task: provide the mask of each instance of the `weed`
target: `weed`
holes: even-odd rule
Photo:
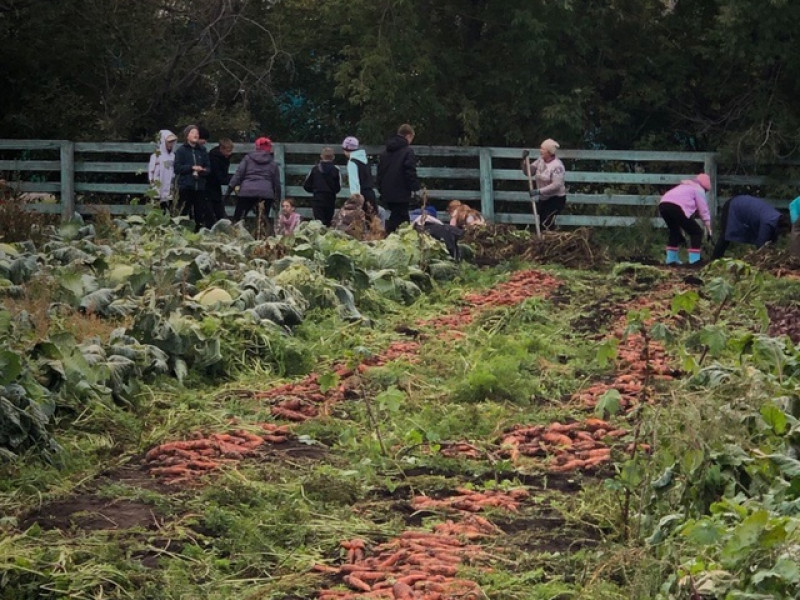
[[[58,222],[58,217],[32,211],[25,208],[25,202],[15,198],[4,200],[0,199],[0,242],[19,242],[29,240],[38,245],[46,240],[49,228]]]

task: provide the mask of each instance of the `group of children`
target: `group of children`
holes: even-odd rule
[[[659,212],[668,229],[665,264],[670,265],[682,264],[679,254],[680,247],[686,245],[684,233],[689,236],[688,263],[693,266],[701,262],[701,250],[704,232],[712,239],[713,235],[711,216],[705,195],[711,188],[711,178],[705,173],[700,173],[695,178],[682,181],[662,196],[659,205]],[[751,195],[735,195],[723,205],[720,221],[720,228],[711,256],[712,260],[722,258],[731,242],[754,245],[759,248],[770,242],[775,243],[779,236],[789,232],[793,220],[800,225],[799,221],[775,209],[769,202]],[[800,257],[800,246],[794,238],[800,236],[793,234],[792,252]],[[800,198],[796,198],[791,205],[797,208],[793,212],[800,212]],[[695,215],[704,223],[704,229],[694,220]]]
[[[155,197],[163,210],[170,213],[177,199],[182,214],[194,218],[197,227],[211,227],[217,221],[226,217],[225,205],[232,192],[237,190],[233,222],[241,221],[254,209],[259,215],[259,228],[264,220],[271,225],[268,217],[275,201],[281,198],[280,175],[272,150],[272,141],[266,137],[257,138],[254,151],[244,156],[233,175],[229,173],[234,144],[230,139],[222,139],[209,153],[204,149],[210,133],[202,127],[191,125],[184,129],[185,142],[176,148],[178,137],[169,130],[159,131],[158,149],[150,158],[148,177]],[[304,190],[310,194],[313,218],[334,229],[341,230],[358,239],[375,239],[385,236],[386,211],[377,204],[374,181],[365,150],[360,148],[358,139],[348,135],[341,144],[347,160],[347,179],[350,194],[340,209],[336,210],[336,199],[342,188],[340,169],[334,164],[335,154],[331,147],[323,147],[319,160],[309,172],[303,183]],[[426,207],[427,221],[417,219],[417,227],[444,226],[462,230],[466,227],[486,223],[480,213],[467,205],[455,200],[448,205],[449,224],[440,221],[436,210],[431,206]],[[283,200],[274,223],[276,235],[292,234],[301,220],[293,201],[287,198]],[[223,197],[222,186],[227,186],[228,192]],[[420,216],[412,211],[408,219]]]

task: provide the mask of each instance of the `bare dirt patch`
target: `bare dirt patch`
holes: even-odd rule
[[[136,528],[155,530],[161,526],[161,520],[154,506],[143,502],[103,498],[90,493],[48,503],[24,517],[19,524],[23,530],[35,524],[44,529],[57,529],[63,531],[81,530],[86,531],[111,530],[124,530]]]

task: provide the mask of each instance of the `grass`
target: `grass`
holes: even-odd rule
[[[318,456],[266,456],[230,466],[192,486],[158,487],[107,478],[109,471],[127,462],[135,466],[144,451],[166,440],[182,439],[196,429],[225,430],[233,417],[246,427],[271,418],[268,405],[246,393],[297,378],[310,370],[327,374],[337,360],[354,361],[363,347],[375,353],[402,336],[395,329],[450,312],[465,290],[494,286],[512,267],[484,270],[466,267],[456,285],[438,290],[417,304],[381,313],[382,303],[373,304],[373,327],[343,321],[330,310],[313,310],[291,338],[272,346],[280,361],[229,359],[233,374],[220,381],[201,376],[182,386],[166,378],[143,387],[132,407],[95,407],[70,420],[61,419],[56,434],[65,449],[60,467],[41,465],[30,455],[3,466],[0,481],[0,568],[13,598],[115,598],[179,600],[186,597],[287,599],[312,597],[326,578],[309,570],[314,563],[338,564],[343,556],[339,541],[359,536],[380,543],[410,527],[430,526],[447,518],[446,514],[413,514],[407,503],[412,494],[446,494],[463,485],[492,489],[526,484],[535,496],[519,513],[488,512],[507,532],[487,545],[492,572],[469,565],[461,573],[478,581],[489,598],[516,600],[653,598],[667,577],[677,571],[676,557],[648,548],[644,541],[661,516],[673,510],[704,512],[732,479],[717,480],[711,455],[732,444],[747,445],[757,434],[764,449],[777,450],[776,437],[753,431],[753,408],[783,392],[762,356],[744,354],[749,371],[715,384],[702,376],[660,385],[655,404],[640,411],[643,439],[656,440],[657,453],[630,461],[641,477],[632,484],[623,477],[626,455],[617,456],[619,475],[546,477],[536,461],[515,465],[498,457],[479,461],[441,456],[435,449],[442,442],[468,439],[489,450],[503,429],[515,423],[563,422],[588,416],[569,400],[570,395],[612,371],[597,358],[598,346],[624,314],[629,300],[650,294],[662,275],[644,269],[614,273],[554,271],[565,282],[552,299],[532,298],[513,308],[493,310],[477,318],[460,340],[421,338],[420,362],[396,361],[365,372],[361,387],[372,401],[378,428],[369,421],[365,399],[355,396],[336,406],[331,415],[296,426],[296,433],[320,445]],[[109,531],[16,529],[17,522],[33,507],[82,494],[151,504],[161,523],[156,529]],[[80,339],[106,336],[114,323],[75,314],[60,323],[48,320],[37,336],[58,324]],[[46,284],[31,282],[28,296],[5,307],[32,312],[36,321],[47,318]],[[698,329],[687,321],[672,327],[677,338],[667,346],[675,356],[699,353],[703,340],[686,350],[686,338]],[[753,322],[754,303],[732,303],[724,315],[725,323]],[[757,297],[789,299],[796,285],[767,279]],[[656,495],[651,485],[670,465],[679,464],[678,485]],[[716,351],[714,360],[738,369],[742,349],[734,344]],[[705,323],[715,305],[702,297],[693,318]],[[678,278],[670,280],[676,291],[685,287]],[[633,509],[625,516],[626,495]]]

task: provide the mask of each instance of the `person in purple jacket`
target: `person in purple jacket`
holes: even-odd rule
[[[737,195],[728,200],[723,206],[720,227],[721,232],[713,250],[712,259],[717,259],[723,256],[730,242],[734,242],[754,245],[759,248],[770,242],[776,243],[779,235],[787,233],[791,227],[789,217],[776,209],[768,202],[760,198],[748,195]]]
[[[239,164],[235,173],[228,184],[230,189],[238,187],[236,204],[233,221],[235,223],[245,218],[251,209],[256,209],[259,203],[264,202],[264,216],[268,218],[274,202],[281,200],[281,188],[279,170],[272,153],[272,141],[266,137],[260,137],[255,142],[255,151],[247,154]]]
[[[690,245],[688,249],[690,265],[700,261],[701,246],[703,235],[703,230],[693,218],[697,213],[704,224],[710,238],[712,234],[711,219],[705,193],[711,189],[710,177],[704,173],[700,173],[695,179],[682,181],[662,196],[659,205],[659,212],[668,227],[669,232],[668,243],[666,247],[666,264],[681,264],[678,254],[679,247],[685,244],[684,232],[690,236]]]

